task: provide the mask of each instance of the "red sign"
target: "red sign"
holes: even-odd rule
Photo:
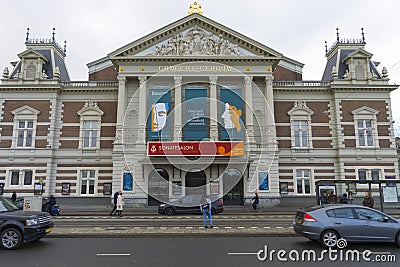
[[[148,142],[147,147],[147,152],[148,156],[244,156],[244,142],[226,142],[220,141],[222,142]]]

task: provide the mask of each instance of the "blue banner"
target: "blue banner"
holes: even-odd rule
[[[148,105],[148,140],[171,140],[171,127],[173,122],[173,118],[169,115],[172,109],[170,105],[171,99],[171,90],[167,87],[159,87],[155,88],[149,88]]]
[[[221,140],[238,140],[240,141],[244,139],[244,113],[243,106],[242,89],[238,88],[220,88],[220,102],[218,107],[219,127],[219,131],[221,134]]]
[[[184,115],[183,140],[188,141],[200,141],[209,137],[209,117],[208,106],[207,91],[201,86],[192,87],[188,87],[185,91],[185,96],[184,107],[183,111]]]

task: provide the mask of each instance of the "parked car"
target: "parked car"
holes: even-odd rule
[[[51,219],[51,217],[48,213],[35,211],[23,211],[18,208],[10,201],[0,196],[0,246],[4,249],[16,249],[26,241],[37,241],[52,231],[54,224]]]
[[[327,247],[332,247],[337,245],[337,241],[342,238],[349,242],[390,242],[400,246],[400,220],[392,217],[382,212],[362,206],[345,204],[340,205],[323,205],[311,207],[305,209],[297,210],[293,224],[295,232],[312,240],[317,240]]]
[[[199,205],[200,205],[201,195],[188,195],[181,198],[170,203],[163,203],[158,206],[158,213],[161,214],[171,216],[176,214],[189,213],[193,214],[197,214],[201,213]],[[222,213],[224,208],[223,207],[223,203],[221,199],[217,199],[211,202],[211,208],[212,214]]]

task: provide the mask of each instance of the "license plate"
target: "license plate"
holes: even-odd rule
[[[53,229],[54,228],[47,228],[45,231],[46,233],[50,233]]]

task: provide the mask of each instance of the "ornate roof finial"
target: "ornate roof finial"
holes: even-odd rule
[[[52,41],[55,42],[55,28],[53,27],[52,37]]]
[[[26,42],[28,42],[29,38],[29,29],[30,31],[29,27],[27,27],[26,38]]]
[[[365,39],[364,32],[363,30],[365,29],[361,28],[362,38],[362,42],[365,43]]]
[[[336,28],[337,42],[339,42],[339,28]]]
[[[328,52],[327,41],[325,41],[325,51],[327,55]]]
[[[65,39],[64,44],[64,48],[63,51],[65,55],[66,53],[66,48],[67,42]]]
[[[202,14],[203,14],[202,10],[200,9],[202,8],[201,4],[199,4],[196,2],[192,3],[194,4],[190,4],[188,14],[190,14],[197,13],[201,15]]]

